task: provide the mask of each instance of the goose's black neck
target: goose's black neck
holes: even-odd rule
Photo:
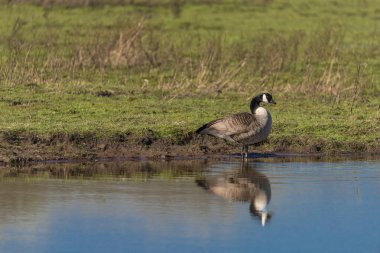
[[[255,110],[260,106],[260,102],[262,102],[261,99],[260,95],[255,97],[251,100],[250,107],[250,109],[252,114],[255,114]]]

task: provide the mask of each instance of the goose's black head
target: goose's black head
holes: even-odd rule
[[[276,104],[276,103],[273,98],[271,94],[267,93],[264,93],[260,95],[259,94],[261,102]]]
[[[252,99],[250,107],[252,112],[254,112],[256,108],[258,108],[259,107],[261,102],[265,103],[269,103],[276,104],[276,103],[273,98],[271,94],[267,93],[263,93],[259,95],[258,95]]]

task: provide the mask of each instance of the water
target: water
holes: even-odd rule
[[[276,159],[251,161],[246,166],[237,161],[215,162],[194,161],[158,162],[132,162],[97,164],[80,164],[36,165],[25,168],[0,168],[0,253],[26,252],[30,253],[81,252],[248,252],[380,252],[380,161],[341,161],[335,162],[313,161],[287,161]]]

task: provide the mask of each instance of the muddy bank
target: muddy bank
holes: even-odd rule
[[[3,133],[1,137],[0,146],[0,162],[4,164],[9,163],[24,163],[33,161],[64,160],[90,160],[124,158],[136,158],[169,159],[175,157],[189,158],[202,156],[209,157],[224,155],[236,154],[240,153],[240,145],[226,142],[222,140],[209,136],[201,136],[191,133],[183,134],[170,138],[162,138],[153,132],[149,132],[143,136],[138,136],[128,133],[115,135],[108,138],[99,138],[94,134],[59,134],[47,136],[40,136],[32,134],[20,133]],[[380,146],[378,142],[374,144],[330,141],[327,140],[295,137],[282,137],[280,138],[272,138],[258,146],[251,147],[249,152],[270,153],[290,153],[305,153],[334,155],[346,153],[367,153],[380,154]]]

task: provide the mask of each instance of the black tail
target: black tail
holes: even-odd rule
[[[209,187],[207,183],[205,178],[199,178],[195,180],[196,184],[200,187],[207,190],[209,189]]]
[[[209,126],[209,124],[206,124],[202,126],[196,130],[197,135],[198,134]]]

